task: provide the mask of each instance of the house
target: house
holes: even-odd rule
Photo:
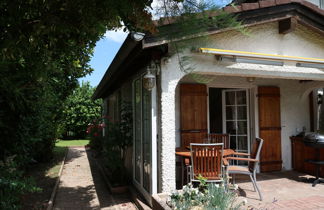
[[[190,56],[195,69],[193,74],[187,73],[180,68],[177,56],[173,53],[168,41],[158,36],[146,36],[142,41],[135,41],[129,34],[98,86],[93,96],[94,99],[103,98],[106,113],[117,120],[121,101],[127,101],[133,104],[134,139],[132,164],[134,185],[150,203],[151,194],[176,190],[176,182],[179,177],[176,163],[175,148],[182,146],[193,139],[200,140],[208,133],[231,133],[231,147],[241,152],[249,152],[252,140],[258,136],[265,140],[261,155],[260,172],[292,170],[291,143],[289,137],[304,131],[315,131],[317,119],[317,89],[324,87],[324,11],[314,4],[303,0],[265,0],[254,3],[244,3],[235,7],[228,6],[223,9],[236,14],[250,32],[248,36],[232,29],[210,31],[209,38],[212,42],[210,48],[201,48],[199,52],[185,51],[184,54]]]

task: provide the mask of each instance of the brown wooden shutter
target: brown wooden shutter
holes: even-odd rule
[[[259,124],[260,136],[264,141],[263,147],[261,153],[260,163],[261,167],[261,172],[278,171],[282,169],[281,146],[281,128],[280,105],[280,89],[277,87],[259,87],[258,90],[259,114]]]
[[[199,143],[203,142],[207,135],[207,89],[206,85],[200,84],[180,84],[180,107],[181,111],[180,115],[181,121],[181,146],[184,147],[189,146],[189,144],[194,142]]]

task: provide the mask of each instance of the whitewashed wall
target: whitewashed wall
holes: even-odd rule
[[[282,134],[282,149],[283,169],[287,170],[291,169],[291,149],[289,136],[294,135],[304,126],[309,130],[309,107],[307,95],[311,90],[324,85],[324,74],[322,69],[296,67],[294,63],[286,63],[285,66],[276,66],[236,63],[220,63],[211,55],[191,54],[196,73],[206,75],[210,80],[208,86],[214,87],[241,88],[255,88],[259,85],[270,85],[280,87],[281,93],[281,112]],[[324,41],[321,36],[301,26],[294,32],[284,35],[278,34],[278,26],[277,23],[251,27],[249,37],[237,32],[228,32],[221,34],[213,35],[211,41],[208,45],[200,47],[205,47],[256,52],[273,54],[320,58],[324,58]],[[179,106],[179,92],[178,84],[182,82],[190,82],[190,78],[183,78],[186,74],[180,70],[176,56],[172,56],[171,58],[163,60],[161,67],[161,119],[162,123],[161,134],[162,138],[161,149],[161,180],[162,192],[170,192],[175,189],[175,157],[174,153],[176,145],[179,145],[180,139]],[[255,83],[248,83],[245,77],[256,77]],[[306,79],[313,80],[318,80],[318,82],[301,83],[298,81]],[[256,124],[255,132],[258,137],[258,129]],[[255,121],[257,125],[257,108],[256,111]]]

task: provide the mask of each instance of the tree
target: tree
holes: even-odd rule
[[[104,34],[109,29],[115,29],[123,24],[130,30],[152,30],[151,16],[147,9],[152,0],[77,0],[73,1],[61,0],[52,1],[40,0],[5,0],[0,2],[0,127],[0,177],[5,178],[6,160],[11,157],[16,170],[23,170],[30,162],[45,161],[51,158],[51,153],[57,133],[57,129],[63,115],[63,105],[66,99],[78,85],[77,79],[93,72],[88,63],[91,57],[95,44]],[[16,191],[7,196],[16,198],[9,202],[2,200],[7,187],[4,183],[13,183],[18,179],[22,179],[20,175],[1,179],[0,184],[0,209],[15,209],[21,192]]]
[[[149,30],[153,28],[150,20],[151,16],[147,9],[151,3],[151,0],[94,0],[88,1],[84,0],[70,1],[61,0],[55,1],[32,0],[26,1],[20,0],[12,1],[6,0],[0,2],[0,53],[0,133],[1,137],[0,148],[0,160],[4,160],[8,156],[15,154],[27,160],[33,156],[34,144],[48,138],[55,139],[55,132],[62,113],[62,104],[77,85],[77,79],[93,72],[88,64],[96,42],[101,38],[108,29],[115,29],[123,24],[130,30]]]
[[[84,138],[86,135],[86,130],[89,124],[95,119],[99,118],[101,115],[101,100],[92,101],[91,97],[96,89],[92,87],[89,82],[85,82],[78,86],[73,92],[73,94],[68,97],[64,105],[63,112],[63,116],[61,126],[64,127],[65,132],[72,131],[76,137]]]

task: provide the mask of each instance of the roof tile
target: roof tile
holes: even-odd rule
[[[302,1],[301,4],[314,10],[317,10],[318,8],[319,7],[314,4],[310,2],[306,1]]]
[[[291,3],[291,0],[274,0],[276,1],[276,5],[280,5],[287,4]]]
[[[259,1],[259,4],[260,8],[271,7],[272,6],[276,6],[276,4],[275,0],[262,0],[264,1]]]
[[[242,6],[241,5],[237,5],[235,6],[227,6],[223,8],[225,12],[232,13],[241,12],[242,10]]]
[[[259,7],[259,3],[258,2],[256,3],[243,3],[242,6],[242,10],[244,11],[258,9]]]

